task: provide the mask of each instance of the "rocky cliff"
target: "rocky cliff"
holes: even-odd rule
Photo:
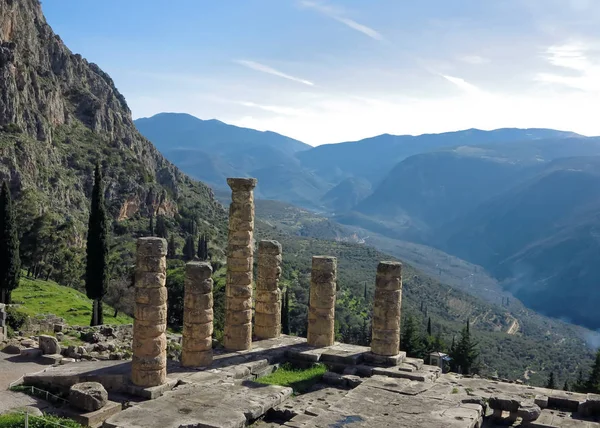
[[[147,232],[148,218],[153,214],[166,215],[170,233],[184,236],[193,219],[198,228],[194,229],[222,239],[225,229],[225,211],[215,199],[210,188],[189,178],[170,163],[136,129],[124,97],[117,89],[112,79],[95,64],[70,51],[46,22],[39,0],[0,0],[0,180],[7,180],[16,198],[22,236],[34,236],[30,254],[23,255],[33,263],[46,259],[56,260],[54,269],[62,269],[71,258],[57,247],[79,247],[79,254],[84,245],[94,164],[100,162],[104,173],[107,205],[115,221],[113,227],[116,240],[131,250],[130,238]],[[40,252],[42,235],[50,253],[36,256],[34,252]],[[81,260],[81,254],[73,258]]]
[[[195,200],[210,211],[220,210],[207,187],[191,180],[163,158],[151,144],[137,132],[124,97],[116,88],[112,79],[95,64],[70,51],[45,21],[39,0],[0,0],[0,179],[8,179],[18,196],[29,190],[40,192],[40,197],[58,208],[86,210],[86,195],[91,184],[90,173],[93,163],[101,160],[107,179],[107,196],[114,216],[122,220],[140,214],[145,216],[157,211],[172,217],[179,209],[181,201],[193,193]]]

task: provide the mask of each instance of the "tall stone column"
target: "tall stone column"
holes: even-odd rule
[[[165,333],[167,326],[167,305],[166,268],[167,240],[161,238],[151,237],[137,239],[137,257],[135,279],[135,298],[133,339],[132,382],[136,385],[144,387],[158,386],[166,382],[166,349],[167,343]]]
[[[377,269],[375,296],[374,297],[374,312],[373,316],[371,350],[373,354],[384,356],[394,356],[399,354],[402,286],[402,280],[401,276],[402,266],[400,262],[380,262]]]
[[[258,251],[258,276],[256,284],[256,295],[255,318],[254,334],[257,339],[266,339],[275,338],[279,336],[281,332],[281,292],[279,288],[279,278],[281,274],[282,248],[280,242],[264,240],[259,242]]]
[[[206,262],[190,262],[186,264],[185,273],[184,318],[181,364],[185,367],[198,367],[209,366],[212,362],[213,357],[212,348],[213,318],[213,293],[212,266]]]
[[[310,304],[308,318],[308,333],[307,341],[309,345],[317,347],[322,347],[334,345],[334,330],[337,272],[337,260],[335,257],[317,256],[313,256],[312,261],[312,266],[310,290]]]
[[[236,351],[250,349],[252,340],[252,295],[253,259],[254,202],[253,190],[257,183],[255,178],[228,178],[227,182],[232,190],[232,201],[229,211],[229,226],[227,258],[226,299],[226,316],[224,334],[224,345],[226,349]]]

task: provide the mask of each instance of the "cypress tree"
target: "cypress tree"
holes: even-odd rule
[[[580,368],[577,379],[574,385],[573,386],[573,391],[577,392],[582,393],[586,392],[586,385],[583,374],[583,372]]]
[[[568,386],[568,382],[566,379],[563,387],[564,392],[565,391],[570,391],[569,384]]]
[[[197,253],[198,257],[201,261],[205,261],[208,260],[208,246],[207,239],[206,235],[202,235],[199,237]]]
[[[170,259],[174,259],[176,256],[176,245],[175,241],[174,236],[175,235],[171,234],[168,242],[167,253],[167,258]]]
[[[11,292],[18,287],[21,265],[19,253],[19,241],[14,210],[13,209],[10,191],[6,182],[4,180],[0,194],[0,259],[2,262],[0,265],[0,303],[11,303]]]
[[[164,216],[160,215],[159,215],[156,220],[155,231],[155,235],[158,237],[162,238],[167,239],[168,235],[168,232],[165,220],[164,221]]]
[[[413,316],[409,315],[404,322],[401,342],[403,345],[403,349],[407,352],[407,356],[414,357],[422,357],[424,351],[423,346],[423,342],[419,333],[416,322]]]
[[[102,176],[99,163],[97,165],[95,171],[88,230],[86,253],[87,257],[86,262],[86,277],[85,284],[87,297],[94,301],[92,313],[91,326],[103,324],[102,299],[107,292],[108,280],[108,238],[107,215],[105,208],[102,181]]]
[[[283,334],[289,335],[290,333],[290,328],[289,305],[289,293],[287,287],[285,291],[284,300],[282,306],[282,330]]]
[[[588,379],[586,386],[587,392],[592,393],[596,393],[600,392],[600,348],[596,354],[595,360],[592,366],[592,370]]]
[[[152,214],[149,219],[149,236],[154,236],[154,231],[155,233],[154,226],[154,217]]]
[[[551,389],[556,389],[556,385],[555,381],[554,374],[555,373],[551,372],[548,379],[546,386],[546,388]]]
[[[428,336],[431,336],[432,335],[431,318],[430,316],[428,319],[427,332]]]
[[[182,251],[184,260],[189,261],[193,259],[195,251],[194,250],[194,240],[192,236],[188,235],[186,238],[186,240]]]
[[[368,297],[367,282],[365,280],[364,287],[364,299],[366,303],[368,299]]]
[[[477,350],[477,343],[472,338],[470,334],[470,323],[467,319],[467,324],[463,329],[458,343],[453,343],[451,350],[451,354],[453,370],[462,373],[469,374],[479,354]]]

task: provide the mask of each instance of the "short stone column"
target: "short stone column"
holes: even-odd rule
[[[166,380],[166,352],[167,342],[165,334],[167,326],[167,305],[166,268],[167,240],[161,238],[151,237],[137,239],[137,258],[135,278],[135,297],[133,339],[133,354],[131,380],[135,385],[143,387],[150,387],[164,384]]]
[[[308,316],[308,328],[307,343],[312,346],[319,347],[330,346],[334,344],[335,336],[334,328],[337,275],[337,260],[335,257],[319,256],[313,256],[310,289],[310,304]]]
[[[250,349],[252,340],[252,290],[253,266],[254,197],[253,190],[257,182],[255,178],[228,178],[227,182],[232,190],[232,201],[229,211],[229,227],[227,257],[226,300],[226,315],[224,333],[224,345],[226,349],[235,351],[246,350]]]
[[[374,354],[384,356],[394,356],[399,354],[400,338],[400,327],[402,288],[402,280],[401,276],[402,266],[400,262],[380,262],[377,269],[376,286],[374,300],[372,332],[371,351]]]
[[[278,337],[281,333],[281,292],[279,288],[279,278],[281,274],[282,248],[280,242],[264,240],[259,242],[258,249],[258,276],[256,284],[256,295],[255,318],[254,334],[257,339],[268,339]]]
[[[198,367],[209,366],[212,362],[213,357],[212,346],[213,320],[213,293],[212,266],[206,262],[188,262],[185,268],[184,322],[183,331],[181,364],[185,367]]]

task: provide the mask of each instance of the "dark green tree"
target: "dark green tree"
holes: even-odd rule
[[[166,239],[168,238],[168,231],[164,216],[160,215],[156,218],[155,232],[155,236]]]
[[[197,253],[198,257],[201,261],[205,261],[208,260],[208,241],[206,236],[204,235],[199,236]]]
[[[573,386],[573,391],[577,392],[582,393],[586,392],[586,381],[584,380],[583,371],[580,369],[578,373],[578,376],[574,385]]]
[[[148,233],[149,231],[149,236],[154,236],[155,231],[154,224],[154,217],[152,214],[149,219],[149,228]]]
[[[105,207],[102,180],[102,176],[99,163],[97,164],[94,177],[94,185],[92,193],[90,215],[89,219],[86,252],[86,263],[85,284],[87,297],[94,301],[92,313],[91,326],[103,324],[102,298],[106,294],[108,287],[108,234],[107,215]]]
[[[170,259],[174,259],[176,256],[176,246],[175,239],[173,234],[171,234],[168,242],[167,253],[167,258]]]
[[[556,389],[556,380],[555,382],[554,372],[550,372],[546,386],[546,388],[551,389]]]
[[[423,357],[424,351],[423,343],[417,323],[412,315],[408,315],[403,324],[402,339],[401,337],[402,350],[406,351],[408,357]]]
[[[569,384],[568,386],[568,382],[566,379],[563,387],[564,392],[565,391],[570,391]]]
[[[184,260],[189,261],[193,259],[194,257],[195,249],[194,240],[193,236],[189,235],[186,238],[184,246],[182,250]]]
[[[363,296],[366,303],[368,300],[368,296],[367,283],[365,280],[364,287],[364,296]]]
[[[432,330],[431,321],[431,317],[428,317],[427,332],[428,336],[432,336]]]
[[[600,393],[600,348],[596,354],[595,360],[592,366],[591,372],[586,383],[586,392],[593,393]]]
[[[8,184],[4,180],[0,193],[0,258],[1,262],[0,267],[0,303],[11,303],[11,292],[18,287],[21,265],[19,253],[19,241],[14,210],[13,209],[11,196]]]
[[[432,345],[433,351],[442,352],[446,352],[446,345],[443,340],[439,331],[435,336]]]
[[[466,325],[461,332],[461,336],[458,342],[454,344],[450,352],[452,370],[459,373],[467,374],[471,373],[473,366],[479,355],[477,348],[477,343],[473,339],[470,332],[470,322],[468,319]]]
[[[289,292],[287,288],[286,289],[284,294],[284,298],[282,306],[282,333],[288,335],[290,334],[290,326],[289,303]]]

